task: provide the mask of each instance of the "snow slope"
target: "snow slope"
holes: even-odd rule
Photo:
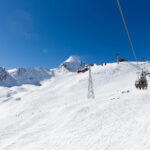
[[[88,72],[82,74],[78,74],[75,72],[71,72],[60,69],[49,70],[49,73],[53,72],[53,75],[45,79],[40,82],[41,86],[37,86],[33,84],[24,84],[19,86],[7,87],[0,87],[0,150],[150,150],[150,93],[149,89],[144,91],[135,90],[134,83],[137,76],[136,73],[139,69],[134,62],[126,62],[120,64],[112,63],[103,67],[95,65],[92,68],[92,74],[95,92],[95,99],[87,99]],[[150,62],[140,63],[150,70]],[[10,71],[14,78],[15,76],[14,71]],[[19,78],[18,81],[23,80]]]

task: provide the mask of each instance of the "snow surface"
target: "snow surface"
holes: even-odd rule
[[[2,86],[0,88],[0,150],[150,150],[150,90],[141,91],[134,88],[134,83],[137,77],[136,73],[139,69],[134,62],[125,62],[118,64],[114,63],[101,66],[94,65],[92,68],[92,74],[95,92],[95,99],[87,99],[88,73],[78,74],[75,72],[71,72],[61,69],[46,70],[46,77],[44,69],[44,75],[39,76],[39,70],[33,70],[36,72],[32,72],[40,83],[40,86],[35,84],[22,84],[19,86],[14,86],[10,87]],[[16,70],[8,71],[15,80],[22,83],[23,79],[25,77],[23,69],[21,72],[21,76],[16,75]],[[147,69],[150,69],[150,62],[149,62],[139,64],[146,66]]]

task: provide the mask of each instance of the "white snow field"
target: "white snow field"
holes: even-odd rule
[[[134,84],[137,77],[136,73],[139,69],[134,62],[125,62],[120,64],[114,63],[108,63],[105,67],[95,65],[91,68],[95,92],[95,99],[87,99],[88,76],[88,72],[79,74],[75,72],[71,72],[62,67],[57,69],[49,70],[41,75],[41,69],[39,74],[39,69],[34,72],[30,71],[35,77],[33,84],[23,76],[23,79],[16,77],[15,69],[7,72],[17,82],[22,84],[10,87],[5,84],[0,87],[0,150],[150,150],[150,89],[142,91],[135,89]],[[150,69],[150,62],[141,63],[139,64],[145,66],[145,68]],[[38,80],[40,84],[36,84]],[[148,79],[150,83],[149,76]]]

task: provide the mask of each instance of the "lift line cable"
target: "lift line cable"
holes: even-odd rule
[[[126,32],[131,46],[134,57],[136,62],[138,62],[137,59],[135,51],[133,46],[129,32],[127,27],[125,19],[123,14],[119,0],[117,0],[118,8],[119,6],[120,13],[122,17],[123,22],[125,27]]]

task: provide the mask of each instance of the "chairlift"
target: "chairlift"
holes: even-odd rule
[[[139,78],[137,78],[139,79],[135,81],[135,86],[137,89],[144,90],[148,88],[148,83],[146,78],[147,72],[146,71],[142,71]]]
[[[148,83],[146,77],[148,75],[150,75],[150,73],[146,71],[144,71],[145,69],[145,67],[141,67],[142,71],[140,74],[140,75],[138,79],[138,80],[135,81],[135,87],[138,89],[143,89],[143,90],[148,88]],[[133,45],[131,39],[127,26],[123,13],[121,7],[119,0],[117,0],[117,2],[120,12],[124,25],[128,38],[131,46],[134,57],[137,63],[138,68],[139,66],[138,65],[138,61],[136,55]],[[117,55],[117,59],[119,57],[118,53]]]

